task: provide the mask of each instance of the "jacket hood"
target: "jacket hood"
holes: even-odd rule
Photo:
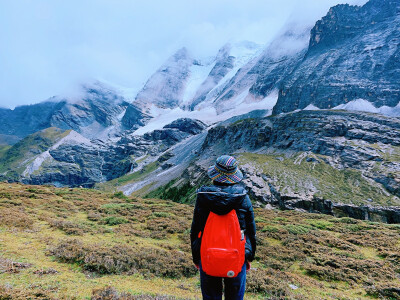
[[[203,206],[207,207],[211,211],[219,215],[223,215],[229,213],[233,209],[237,208],[244,200],[246,196],[246,190],[242,187],[238,185],[228,186],[219,186],[213,185],[211,186],[203,186],[197,191],[198,195],[198,201],[201,201]]]

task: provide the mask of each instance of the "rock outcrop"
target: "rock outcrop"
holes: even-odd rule
[[[376,114],[341,111],[301,111],[262,118],[250,118],[215,127],[210,129],[199,154],[199,161],[205,160],[204,167],[211,163],[217,156],[226,153],[235,153],[243,163],[242,169],[246,176],[243,181],[253,199],[261,203],[284,209],[294,209],[391,223],[400,223],[400,120]],[[255,153],[255,160],[245,159],[247,153]],[[339,187],[342,183],[348,192],[342,194]],[[310,168],[318,171],[308,174]],[[315,178],[326,174],[331,177]],[[350,198],[356,194],[359,200]],[[326,178],[331,181],[320,182]],[[269,171],[268,168],[278,168]]]

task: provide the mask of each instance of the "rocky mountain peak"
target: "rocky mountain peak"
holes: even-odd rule
[[[374,108],[381,108],[388,111],[393,111],[399,103],[400,92],[399,87],[400,49],[399,45],[400,35],[399,26],[400,22],[399,1],[381,0],[372,0],[362,6],[338,5],[330,9],[326,16],[317,22],[311,31],[309,46],[308,50],[286,77],[280,88],[278,100],[273,113],[285,112],[307,108],[310,104],[314,107],[326,109],[335,108],[362,99],[368,101]]]
[[[361,7],[357,6],[353,6],[346,4],[342,5],[337,5],[331,8],[326,15],[321,20],[317,21],[313,29],[312,27],[309,45],[309,50],[317,49],[321,47],[328,47],[336,44],[340,41],[358,34],[361,27],[365,26]]]
[[[309,51],[315,50],[321,47],[329,47],[337,44],[342,41],[362,33],[368,27],[373,26],[377,23],[383,21],[389,17],[393,17],[400,13],[400,1],[384,0],[372,0],[361,6],[354,6],[347,4],[340,4],[330,8],[327,14],[321,20],[317,21],[313,29],[312,27],[309,45]]]

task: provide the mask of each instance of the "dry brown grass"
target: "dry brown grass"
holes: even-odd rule
[[[153,299],[160,300],[173,300],[177,299],[177,298],[166,295],[154,295],[156,296],[150,295],[133,295],[129,293],[125,293],[125,292],[120,293],[114,288],[110,286],[108,287],[93,290],[91,300],[155,300]]]
[[[192,206],[175,203],[167,200],[131,198],[84,189],[58,189],[46,186],[30,186],[0,183],[0,250],[2,254],[0,261],[0,282],[13,282],[11,285],[0,284],[0,299],[27,299],[68,299],[90,297],[95,299],[154,299],[193,298],[200,295],[197,270],[192,265],[189,232],[193,210]],[[398,298],[400,269],[400,226],[380,224],[346,218],[338,219],[330,216],[286,211],[255,209],[258,239],[256,257],[248,276],[247,285],[247,298],[276,299],[339,299]],[[143,282],[132,290],[128,288],[133,282]],[[74,285],[82,284],[82,290],[76,291]],[[165,291],[164,284],[172,288],[170,293]]]
[[[20,229],[31,229],[34,222],[32,218],[25,212],[25,208],[23,207],[2,207],[0,211],[0,226],[3,225],[8,227],[12,227]]]
[[[62,242],[54,248],[50,250],[50,254],[62,262],[76,263],[82,266],[85,270],[96,272],[102,274],[120,274],[125,272],[130,273],[134,273],[138,272],[147,277],[158,276],[174,278],[189,277],[196,274],[196,269],[193,264],[189,255],[181,251],[171,250],[166,250],[153,247],[143,247],[124,245],[115,245],[111,247],[105,247],[101,245],[83,245],[81,241],[74,239],[72,240],[66,240]]]

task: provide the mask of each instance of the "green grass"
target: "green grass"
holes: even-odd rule
[[[329,230],[333,225],[334,227],[334,223],[325,220],[309,219],[308,219],[304,221],[308,222],[307,223],[316,228],[323,230]]]
[[[395,205],[400,203],[394,203],[394,197],[385,195],[377,183],[366,180],[358,170],[351,169],[337,170],[322,160],[322,156],[316,156],[319,162],[308,162],[304,159],[300,160],[298,154],[291,157],[285,157],[282,161],[277,159],[279,155],[271,155],[248,153],[242,153],[237,156],[241,164],[249,163],[261,169],[263,173],[270,177],[275,181],[274,185],[282,193],[313,193],[318,197],[329,199],[335,202],[362,204],[368,203],[366,199],[372,199],[375,203],[383,205]]]
[[[311,231],[309,230],[312,230],[312,227],[308,225],[300,225],[288,224],[283,227],[290,233],[296,235],[303,234],[305,234]]]
[[[133,173],[124,175],[118,178],[102,183],[96,184],[95,187],[103,191],[115,191],[118,187],[141,180],[154,171],[158,168],[160,164],[157,160],[146,165],[140,170]]]
[[[7,151],[7,150],[11,148],[13,146],[7,145],[0,145],[0,161],[2,157]]]
[[[368,147],[378,151],[378,153],[382,155],[383,159],[386,161],[395,162],[399,162],[400,160],[400,146],[394,146],[390,145],[389,147],[388,145],[373,143],[375,144],[368,144]],[[356,144],[355,144],[354,146],[360,146]]]
[[[108,225],[112,226],[121,224],[128,223],[128,220],[124,219],[126,218],[120,217],[111,216],[103,219],[103,222]]]

